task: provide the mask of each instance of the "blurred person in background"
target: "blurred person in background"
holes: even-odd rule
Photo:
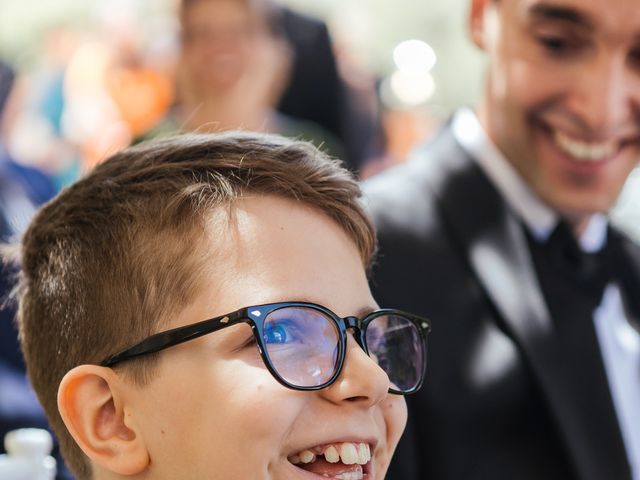
[[[51,25],[41,36],[43,48],[30,68],[20,71],[13,90],[12,100],[5,113],[5,122],[4,133],[6,149],[23,164],[39,169],[47,175],[58,189],[76,179],[80,171],[80,160],[78,152],[66,137],[64,124],[65,112],[68,103],[65,88],[67,65],[79,41],[79,33],[67,23]]]
[[[240,128],[244,130],[273,132],[314,141],[335,155],[341,154],[342,148],[337,139],[316,124],[279,113],[276,106],[288,81],[292,59],[289,44],[283,35],[282,12],[278,6],[267,0],[185,0],[180,2],[179,15],[181,26],[181,52],[177,65],[177,102],[170,114],[142,137],[147,138],[178,131],[221,131]]]
[[[150,129],[166,115],[174,97],[172,79],[175,54],[171,46],[159,37],[170,37],[170,31],[163,31],[143,20],[138,2],[118,1],[96,4],[93,14],[96,26],[77,46],[67,65],[64,85],[66,104],[64,119],[65,135],[80,151],[83,163],[83,170],[87,170],[110,155],[130,144],[132,140]]]
[[[38,205],[52,198],[55,193],[55,187],[48,177],[36,169],[22,165],[12,158],[5,147],[8,117],[4,115],[6,106],[10,101],[15,75],[13,69],[7,64],[0,61],[0,131],[0,242],[15,241],[27,226]],[[0,270],[0,294],[2,307],[0,313],[0,440],[8,431],[28,427],[47,428],[48,424],[41,407],[26,376],[24,362],[19,348],[17,328],[14,323],[15,309],[6,303],[11,289],[11,280],[14,273],[9,266],[3,265]],[[63,466],[59,478],[67,478]],[[4,452],[4,444],[0,441],[0,454]]]
[[[173,99],[172,68],[175,57],[170,26],[162,24],[163,16],[159,15],[146,22],[141,22],[142,10],[139,2],[113,0],[108,3],[97,2],[88,8],[89,22],[81,27],[69,21],[48,26],[42,36],[43,47],[33,65],[21,75],[11,128],[7,130],[8,149],[23,162],[45,171],[60,189],[77,179],[82,172],[112,153],[130,144],[134,137],[148,130],[165,115]]]
[[[268,2],[257,0],[183,0],[180,9],[182,53],[178,66],[178,84],[182,125],[187,130],[208,129],[228,130],[239,126],[244,129],[274,131],[287,129],[287,125],[282,125],[286,120],[279,117],[274,108],[284,89],[291,61],[289,47],[282,34],[278,7]]]
[[[11,109],[10,105],[14,102],[14,87],[16,75],[12,67],[7,63],[0,60],[0,174],[5,181],[4,189],[0,194],[0,207],[10,210],[15,201],[6,193],[14,193],[17,199],[20,191],[33,205],[41,204],[53,197],[55,190],[49,178],[39,170],[22,164],[14,159],[10,151],[6,148],[7,132],[11,127],[14,117],[6,113]],[[23,212],[17,215],[5,213],[6,227],[17,234],[30,219],[33,207],[27,209],[26,204],[18,209]],[[17,186],[12,188],[9,183]],[[23,202],[16,200],[19,204]]]
[[[325,23],[282,6],[282,27],[293,54],[288,84],[278,104],[278,110],[294,117],[313,121],[337,136],[344,146],[346,162],[352,170],[361,171],[371,159],[381,155],[383,147],[382,130],[375,105],[375,87],[373,78],[349,55],[349,49],[335,46]]]
[[[470,21],[472,39],[489,57],[485,90],[478,108],[459,110],[437,136],[417,151],[411,161],[369,180],[364,187],[380,233],[380,257],[373,274],[375,296],[384,304],[393,304],[433,319],[435,343],[429,354],[429,382],[417,396],[409,399],[409,424],[388,476],[390,480],[457,479],[640,480],[640,247],[610,225],[606,216],[640,157],[640,14],[635,0],[471,0]]]
[[[338,73],[326,26],[322,23],[279,6],[270,0],[185,0],[180,2],[181,40],[181,53],[177,69],[177,102],[171,113],[141,138],[147,138],[180,130],[217,131],[239,128],[256,131],[275,132],[312,141],[335,156],[347,156],[347,165],[355,170],[364,163],[368,146],[362,145],[371,143],[373,116],[357,109],[347,94],[348,87]]]

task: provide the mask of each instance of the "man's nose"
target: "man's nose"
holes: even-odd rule
[[[588,70],[581,74],[570,96],[570,107],[577,120],[582,123],[581,127],[589,134],[595,137],[606,137],[624,129],[630,123],[638,120],[638,110],[640,95],[640,71],[634,70],[628,65],[628,60],[622,56],[608,56],[602,55],[592,61]]]

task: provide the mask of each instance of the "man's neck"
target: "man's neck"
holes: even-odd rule
[[[562,212],[557,210],[554,206],[547,204],[549,208],[557,212],[560,217],[570,226],[576,238],[580,238],[585,232],[596,214],[592,212]],[[492,143],[500,150],[496,142],[492,137],[490,129],[488,127],[489,116],[486,102],[483,100],[474,112],[486,134]],[[515,167],[508,157],[502,152],[503,157],[514,167],[522,179],[522,176]],[[542,202],[546,203],[543,198],[538,197]]]
[[[467,109],[459,111],[455,114],[452,126],[454,135],[463,148],[480,167],[502,196],[509,207],[525,224],[534,237],[544,242],[550,235],[559,220],[564,219],[571,227],[576,237],[587,251],[599,250],[606,235],[606,219],[603,215],[583,212],[566,212],[558,210],[541,199],[521,174],[498,147],[487,130],[485,110],[479,107],[477,114]],[[583,242],[586,233],[588,238]]]

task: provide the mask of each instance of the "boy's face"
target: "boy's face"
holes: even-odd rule
[[[640,12],[637,0],[473,0],[472,27],[474,39],[489,55],[488,83],[480,116],[489,135],[529,184],[545,202],[565,215],[579,219],[593,213],[606,211],[612,206],[631,170],[638,164],[640,140]]]
[[[365,468],[364,479],[382,479],[406,422],[406,407],[403,397],[388,394],[389,382],[385,373],[363,352],[350,335],[344,369],[339,379],[328,388],[314,392],[301,392],[288,389],[277,383],[262,362],[248,325],[243,323],[163,351],[156,376],[147,386],[129,391],[131,421],[140,428],[149,452],[149,479],[323,479],[322,471],[312,474],[294,465],[288,458],[307,449],[334,443],[339,449],[343,443],[368,444],[373,458]],[[209,267],[210,274],[200,294],[167,328],[193,323],[246,306],[286,300],[300,300],[322,304],[343,317],[375,309],[359,254],[353,242],[338,225],[324,215],[294,202],[273,197],[256,197],[238,201],[234,219],[229,226],[219,220],[211,221],[210,237],[215,259]],[[348,471],[355,468],[338,463],[338,470]],[[334,470],[332,478],[353,478],[336,475]]]

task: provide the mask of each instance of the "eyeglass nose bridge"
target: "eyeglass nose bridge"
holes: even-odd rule
[[[359,346],[366,352],[368,351],[364,343],[364,337],[362,329],[362,323],[361,319],[355,316],[349,316],[342,318],[344,324],[345,332],[351,331],[353,334],[353,336]]]

